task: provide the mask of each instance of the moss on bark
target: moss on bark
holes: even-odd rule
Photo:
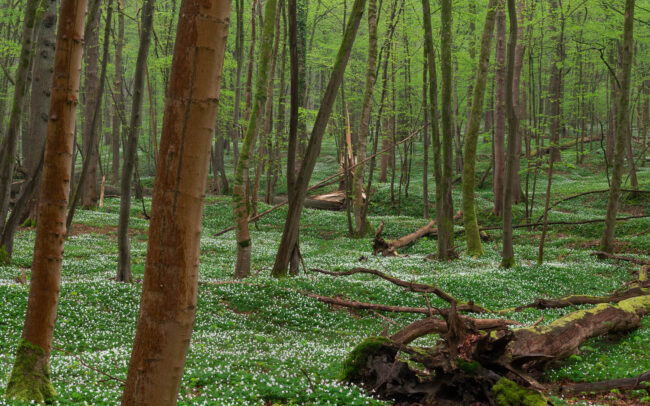
[[[542,394],[527,389],[506,378],[502,378],[492,387],[492,391],[495,396],[497,406],[544,406],[548,404],[548,402]]]
[[[7,386],[6,397],[10,399],[16,399],[28,401],[44,402],[50,400],[56,396],[56,392],[50,380],[49,361],[49,355],[41,348],[23,339],[22,338],[19,342],[11,376]]]
[[[353,381],[358,378],[360,369],[364,367],[370,355],[372,355],[385,344],[390,342],[389,338],[378,336],[373,337],[369,337],[357,345],[347,356],[343,364],[343,368],[340,375],[340,380],[345,381]]]

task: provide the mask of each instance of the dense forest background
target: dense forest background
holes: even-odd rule
[[[237,0],[231,1],[15,0],[0,7],[0,199],[1,393],[10,398],[98,404],[130,404],[403,404],[435,402],[500,404],[596,402],[647,403],[650,329],[647,270],[650,265],[650,141],[650,1],[554,0],[431,1],[427,0]]]

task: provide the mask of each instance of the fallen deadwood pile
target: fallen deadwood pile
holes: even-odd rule
[[[431,220],[428,224],[413,232],[394,240],[386,240],[381,237],[383,230],[384,223],[383,220],[375,233],[373,244],[373,255],[381,254],[383,256],[399,256],[397,250],[406,246],[426,236],[432,236],[437,234],[437,229],[435,220]],[[454,222],[461,218],[462,214],[459,210],[453,218]]]
[[[307,292],[301,292],[326,303],[338,306],[379,311],[411,312],[428,316],[406,326],[389,336],[369,337],[354,348],[345,360],[342,377],[346,381],[358,384],[382,398],[391,400],[397,405],[454,405],[461,404],[520,405],[549,405],[546,393],[573,394],[585,391],[601,391],[645,388],[642,384],[650,379],[649,373],[633,378],[585,384],[545,385],[536,380],[550,363],[571,356],[589,338],[607,334],[625,332],[638,328],[642,318],[650,312],[650,285],[647,281],[647,269],[641,270],[639,279],[606,296],[573,295],[557,299],[539,299],[530,304],[514,308],[494,311],[473,303],[460,301],[434,285],[407,282],[373,269],[356,268],[348,271],[335,272],[316,269],[312,271],[340,277],[356,274],[373,275],[410,291],[424,294],[427,308],[378,305],[322,296]],[[546,325],[538,325],[542,318],[529,327],[510,327],[516,323],[509,320],[476,318],[459,314],[465,311],[488,314],[502,314],[519,311],[531,307],[539,309],[574,306],[584,304],[597,304],[593,307],[575,311]],[[411,345],[414,340],[430,334],[438,334],[441,338],[434,347],[422,347]],[[448,308],[441,309],[430,306],[426,293],[432,293],[449,304]]]

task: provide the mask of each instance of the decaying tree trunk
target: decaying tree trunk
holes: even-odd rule
[[[455,301],[449,301],[451,307],[447,309],[429,309],[429,317],[413,322],[390,336],[369,337],[351,351],[344,363],[342,374],[344,380],[359,384],[380,397],[391,400],[396,404],[429,404],[444,405],[461,404],[544,405],[548,403],[545,393],[552,389],[560,392],[562,388],[544,386],[535,380],[534,375],[542,372],[551,361],[560,360],[571,355],[589,338],[605,334],[628,331],[639,327],[641,318],[650,312],[650,296],[644,287],[634,295],[615,304],[603,302],[592,308],[575,311],[547,325],[510,329],[508,320],[478,319],[458,315],[459,308]],[[389,309],[374,308],[363,303],[325,300],[315,297],[324,302],[352,308],[422,313],[421,309],[408,309],[395,306]],[[410,346],[413,340],[429,334],[438,334],[442,338],[433,348]],[[621,388],[637,388],[639,379],[648,379],[646,375],[617,382]],[[638,285],[647,286],[647,282],[640,281]],[[571,393],[576,385],[568,385]],[[433,317],[441,314],[445,320]],[[607,387],[612,388],[611,381]]]
[[[437,235],[438,231],[435,220],[431,220],[428,224],[412,233],[401,237],[395,240],[386,240],[381,237],[384,223],[383,220],[375,233],[373,244],[373,255],[381,254],[383,256],[399,256],[397,250],[410,244],[426,236],[430,236]],[[461,213],[459,210],[454,217],[454,221],[460,220]]]

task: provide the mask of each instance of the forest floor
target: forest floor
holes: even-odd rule
[[[391,333],[422,316],[402,313],[384,314],[391,322],[373,312],[334,308],[298,292],[303,291],[364,302],[419,307],[426,306],[424,297],[364,274],[338,278],[310,272],[279,280],[269,277],[287,209],[276,210],[252,227],[252,276],[243,283],[232,283],[235,253],[234,234],[212,235],[234,223],[230,197],[207,196],[203,219],[198,310],[179,399],[181,405],[337,404],[342,405],[387,404],[337,380],[347,352],[367,336],[380,334],[387,326]],[[301,248],[306,267],[340,270],[361,266],[380,270],[404,280],[433,283],[460,299],[472,300],[490,308],[507,308],[529,303],[538,298],[553,298],[571,294],[604,295],[635,278],[636,264],[597,259],[589,254],[597,248],[603,224],[551,226],[542,266],[535,264],[541,229],[515,229],[517,267],[508,270],[500,269],[500,231],[489,231],[491,240],[483,245],[487,253],[478,259],[464,256],[464,237],[459,233],[456,242],[461,259],[447,263],[426,259],[436,251],[436,240],[425,238],[400,252],[404,257],[376,257],[371,255],[373,235],[360,239],[349,239],[345,212],[331,212],[306,209],[301,222]],[[58,404],[118,404],[133,340],[146,253],[147,225],[140,204],[132,204],[132,258],[136,284],[116,284],[118,199],[108,197],[102,209],[77,211],[73,232],[66,242],[60,301],[51,360],[52,380],[59,394]],[[644,320],[640,329],[621,336],[590,339],[579,352],[546,372],[545,381],[593,381],[636,376],[650,369],[650,318]],[[35,230],[22,228],[17,235],[12,266],[0,267],[0,405],[15,404],[1,398],[9,376],[26,309],[29,286],[16,281],[24,270],[29,278]],[[375,183],[370,221],[374,227],[384,220],[384,238],[396,238],[427,224],[422,217],[421,168],[415,160],[408,198],[402,195],[400,215],[390,202],[390,183]],[[594,151],[580,168],[563,163],[553,178],[553,202],[576,193],[608,188],[599,152]],[[617,223],[618,253],[650,260],[650,217]],[[572,221],[605,217],[606,193],[589,195],[562,203],[552,210],[548,221]],[[555,401],[582,404],[650,404],[650,398],[644,390],[628,393]],[[539,310],[530,309],[501,316],[530,326],[543,315],[545,325],[575,308]],[[483,225],[498,225],[500,220],[491,215],[491,176],[477,195],[479,221]],[[314,182],[337,171],[333,144],[326,144],[314,177]],[[623,199],[620,215],[650,213],[650,195],[635,200]],[[533,220],[541,214],[546,181],[539,175]],[[650,167],[638,170],[642,190],[650,186]],[[523,222],[524,204],[515,207],[515,223]],[[480,145],[483,161],[489,160],[489,144]],[[455,185],[455,207],[460,208],[460,187]],[[435,336],[418,339],[417,344],[433,344]],[[574,152],[564,152],[564,162],[574,162]],[[432,307],[444,304],[431,297]],[[430,194],[436,189],[430,179]],[[148,210],[152,201],[144,199]]]

